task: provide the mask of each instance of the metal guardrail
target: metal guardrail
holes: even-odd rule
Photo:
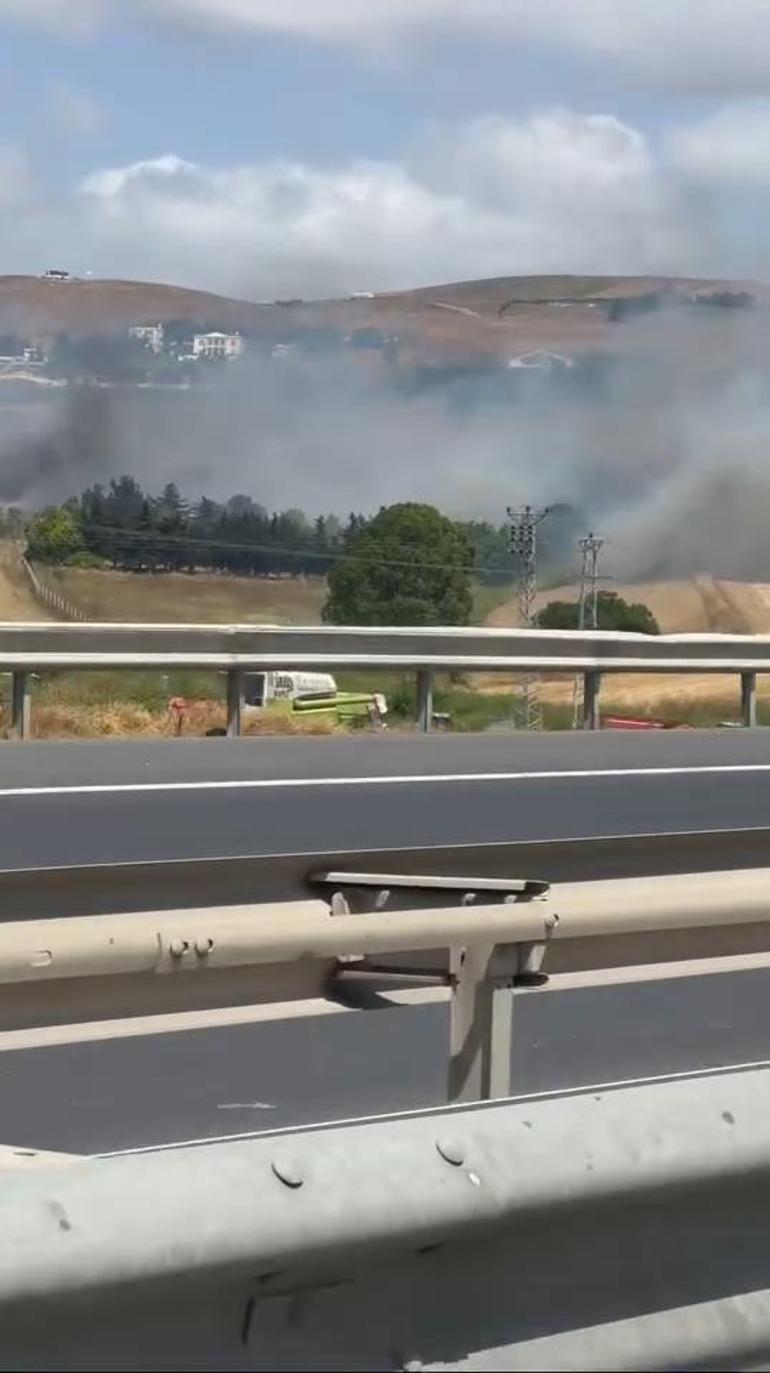
[[[385,1369],[612,1370],[766,1367],[770,1346],[770,1071],[753,1070],[402,1117],[268,1134],[254,1139],[83,1161],[50,1159],[6,1175],[0,1193],[0,1369]]]
[[[433,677],[436,672],[484,672],[581,674],[584,678],[585,727],[598,728],[600,687],[603,674],[619,672],[725,673],[741,676],[742,718],[747,727],[756,724],[756,674],[770,671],[770,636],[702,635],[650,636],[612,632],[435,628],[431,629],[346,627],[270,628],[202,625],[0,624],[0,672],[12,673],[12,732],[20,738],[29,734],[29,674],[57,670],[125,670],[166,672],[181,668],[227,672],[228,734],[239,734],[244,707],[244,673],[307,668],[332,671],[413,672],[417,674],[417,715],[422,729],[429,730],[433,716]]]
[[[0,923],[0,1031],[119,1020],[288,1001],[306,1003],[327,997],[364,1010],[378,994],[403,987],[446,987],[451,1000],[448,1096],[455,1101],[507,1096],[510,1088],[510,1051],[515,994],[577,972],[600,980],[610,970],[645,967],[649,975],[682,961],[700,960],[704,972],[710,960],[770,955],[770,869],[558,885],[498,879],[444,878],[386,873],[318,870],[311,880],[316,898],[299,902],[18,921]]]
[[[309,881],[320,868],[368,873],[397,874],[406,872],[422,878],[437,872],[455,877],[513,879],[520,873],[535,873],[550,884],[761,868],[770,852],[770,828],[626,834],[593,838],[521,841],[395,849],[209,857],[0,870],[0,919],[45,919],[53,912],[62,917],[189,908],[205,904],[234,905],[301,900],[313,893]]]
[[[560,975],[700,959],[702,969],[728,954],[770,955],[770,869],[563,884],[320,867],[307,878],[315,895],[298,902],[0,922],[0,1028],[65,1024],[281,1000],[346,999],[403,985],[444,986],[451,1000],[448,1094],[455,1107],[401,1118],[272,1132],[251,1140],[85,1160],[0,1148],[0,1369],[212,1369],[376,1368],[625,1369],[765,1366],[770,1353],[770,1070],[759,1069],[481,1105],[481,1099],[509,1097],[514,1006],[520,987],[532,994]]]

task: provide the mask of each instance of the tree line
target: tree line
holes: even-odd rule
[[[366,523],[365,517],[353,512],[343,521],[332,515],[310,519],[298,508],[273,513],[247,495],[237,495],[222,503],[203,497],[191,504],[182,495],[175,483],[168,483],[158,496],[147,493],[133,477],[125,475],[104,486],[98,483],[62,505],[46,509],[31,519],[27,529],[28,557],[43,564],[104,565],[120,570],[153,572],[210,571],[252,576],[326,575],[333,559]]]
[[[517,567],[508,550],[508,530],[482,521],[455,522],[428,504],[408,502],[382,508],[373,519],[352,511],[345,521],[332,514],[311,519],[298,508],[272,513],[246,495],[237,495],[222,503],[203,497],[191,506],[172,482],[157,497],[146,493],[134,478],[125,475],[104,486],[96,484],[63,505],[49,508],[30,519],[27,526],[27,556],[34,562],[51,565],[104,566],[135,572],[211,571],[259,577],[310,575],[326,578],[328,593],[323,615],[327,623],[411,625],[469,624],[473,614],[473,582],[511,584]],[[645,605],[629,605],[614,593],[602,591],[598,597],[599,627],[655,633],[659,628]],[[574,557],[577,512],[565,505],[554,510],[547,553],[550,559]],[[539,614],[541,627],[576,628],[577,604],[553,602]],[[0,529],[14,527],[20,512],[0,513]]]
[[[273,513],[250,496],[239,494],[221,503],[204,496],[193,502],[186,500],[175,483],[168,483],[157,496],[146,492],[135,478],[125,475],[104,485],[95,484],[60,506],[48,508],[27,521],[28,555],[39,563],[81,565],[99,562],[117,569],[136,571],[213,571],[256,576],[307,575],[325,576],[372,520],[354,511],[343,518],[332,513],[312,518],[296,507]],[[474,571],[486,583],[508,583],[515,570],[508,548],[506,528],[482,521],[457,523],[472,547]]]
[[[95,484],[60,506],[46,509],[27,521],[29,556],[42,564],[103,564],[117,569],[135,571],[210,571],[257,576],[326,575],[350,551],[351,545],[371,524],[373,519],[355,511],[343,517],[332,513],[310,517],[297,507],[272,512],[248,495],[238,494],[221,503],[204,496],[192,502],[184,497],[175,483],[168,483],[157,496],[144,490],[136,479],[126,474],[105,484]],[[517,566],[509,550],[507,525],[477,520],[452,521],[472,550],[471,565],[475,577],[486,585],[507,585],[515,576]],[[543,528],[540,551],[543,568],[567,568],[572,560],[575,540],[582,527],[579,512],[567,504],[555,507]]]

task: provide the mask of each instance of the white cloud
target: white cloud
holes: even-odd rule
[[[401,162],[352,161],[327,167],[275,161],[212,169],[168,156],[92,173],[64,213],[64,229],[82,266],[97,272],[159,277],[267,297],[285,293],[334,294],[354,289],[386,289],[452,278],[541,271],[674,271],[691,266],[696,250],[674,188],[659,169],[641,133],[607,116],[587,117],[559,110],[518,121],[485,118],[454,128],[434,128],[409,149]]]
[[[443,30],[471,32],[515,47],[535,43],[553,51],[566,50],[605,60],[655,81],[663,80],[682,88],[704,88],[738,92],[770,90],[770,4],[765,0],[615,0],[285,0],[279,5],[273,0],[0,0],[0,16],[86,31],[101,15],[206,27],[226,33],[274,33],[361,49]]]
[[[0,20],[7,19],[21,23],[62,32],[75,36],[84,36],[94,31],[113,5],[113,0],[0,0]]]
[[[670,131],[667,141],[668,155],[678,170],[694,180],[708,184],[758,186],[770,189],[770,102],[757,101],[723,108],[699,122]]]

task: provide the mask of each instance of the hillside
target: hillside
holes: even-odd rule
[[[703,575],[691,579],[625,584],[614,582],[607,587],[630,602],[640,601],[649,607],[664,633],[708,632],[721,633],[770,633],[770,587],[763,584],[720,580]],[[516,626],[519,622],[517,602],[512,598],[495,608],[487,618],[487,624],[496,627]],[[578,595],[575,584],[555,587],[538,594],[539,608],[552,601],[574,601]]]
[[[510,277],[445,284],[398,292],[362,295],[344,300],[250,302],[159,283],[101,280],[53,281],[21,276],[0,276],[0,333],[48,343],[59,332],[76,337],[97,334],[124,334],[132,324],[188,320],[206,329],[234,330],[266,345],[324,336],[347,337],[372,331],[398,341],[400,363],[409,367],[437,363],[498,362],[539,349],[569,357],[626,347],[635,333],[617,325],[661,305],[687,305],[683,314],[703,320],[735,316],[735,310],[694,309],[693,298],[730,295],[731,301],[770,306],[770,288],[755,283],[679,278],[550,276]]]
[[[325,581],[319,578],[254,578],[223,575],[145,574],[105,570],[51,569],[45,571],[45,578],[91,620],[166,623],[240,623],[307,624],[318,623],[326,593]]]
[[[69,568],[47,568],[43,576],[91,619],[162,622],[224,622],[294,624],[318,624],[327,589],[322,578],[259,578],[219,575],[168,573],[150,574]],[[612,588],[629,601],[641,601],[651,609],[664,633],[707,632],[744,633],[770,633],[770,586],[756,583],[720,581],[704,575],[692,579],[628,584],[614,583]],[[40,617],[18,570],[0,550],[0,618]],[[477,599],[481,620],[492,627],[512,627],[519,623],[516,598],[507,599],[486,615],[483,609],[488,594],[477,587]],[[540,606],[552,600],[576,600],[576,585],[564,585],[539,593]]]
[[[27,578],[20,564],[20,549],[16,544],[0,539],[0,621],[25,622],[49,619],[47,612],[39,606],[33,595]]]
[[[221,327],[248,331],[258,328],[262,306],[207,293],[168,285],[116,280],[73,280],[61,282],[21,276],[0,276],[0,332],[25,336],[49,335],[64,332],[74,335],[123,333],[132,325],[146,321],[195,320],[207,327]]]
[[[152,575],[95,570],[39,569],[47,580],[90,618],[117,621],[309,624],[318,622],[326,588],[322,579],[279,579],[173,574]],[[45,685],[35,717],[38,737],[70,737],[75,735],[168,733],[171,728],[166,710],[168,690],[159,679],[103,676],[90,678],[67,676]],[[770,585],[697,579],[615,586],[623,596],[649,604],[665,632],[770,632]],[[705,724],[736,717],[739,708],[740,680],[711,674],[676,676],[620,674],[605,679],[602,701],[604,711],[642,713]],[[456,691],[451,703],[460,727],[478,729],[495,720],[510,721],[510,701],[515,679],[506,674],[479,674],[473,678],[471,692]],[[33,603],[15,562],[13,546],[0,544],[0,619],[45,619],[48,615]],[[221,708],[210,704],[211,682],[189,677],[175,682],[174,689],[197,698],[201,694],[200,712],[185,726],[192,734],[221,723]],[[560,713],[561,724],[572,716],[573,678],[547,678],[540,688],[544,704]],[[502,627],[516,622],[515,601],[506,601],[488,615],[485,622]],[[758,694],[764,722],[770,722],[770,679],[760,677]],[[541,599],[575,599],[576,589],[574,585],[552,588]],[[389,677],[377,681],[386,694],[395,688]],[[264,728],[289,728],[292,722],[265,722]]]

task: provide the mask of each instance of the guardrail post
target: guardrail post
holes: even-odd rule
[[[29,678],[27,673],[23,671],[15,671],[12,675],[11,698],[11,737],[21,740],[26,740],[30,737],[31,717],[31,700],[29,692]]]
[[[585,671],[584,678],[583,705],[583,728],[587,730],[597,730],[600,726],[599,704],[601,684],[601,673],[596,670]]]
[[[514,993],[512,976],[497,977],[492,969],[497,947],[487,945],[451,950],[452,992],[448,1100],[452,1102],[475,1101],[502,1098],[510,1096],[510,1065],[512,1038]]]
[[[430,732],[432,728],[433,710],[433,674],[426,670],[420,670],[417,675],[417,722],[422,732]]]
[[[236,669],[230,669],[227,674],[227,731],[228,737],[240,736],[241,732],[245,687],[244,673]]]
[[[757,721],[756,673],[751,671],[741,672],[742,721],[745,728],[756,728]]]

